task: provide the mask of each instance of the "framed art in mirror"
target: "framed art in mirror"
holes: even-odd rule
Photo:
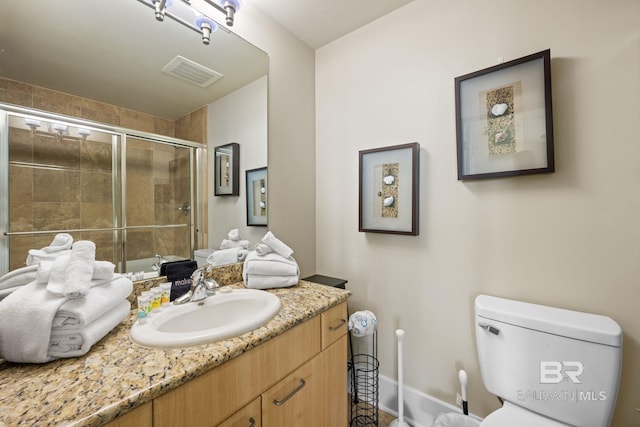
[[[417,236],[419,232],[419,223],[418,219],[419,211],[419,143],[414,143],[359,151],[359,232],[366,232],[398,234]]]
[[[246,202],[247,226],[267,226],[268,207],[267,204],[267,166],[261,168],[246,170]]]
[[[550,173],[555,171],[550,68],[550,49],[455,78],[456,131],[458,179],[465,180],[512,176],[529,174]]]
[[[215,147],[214,150],[215,161],[214,166],[214,173],[215,177],[214,181],[215,196],[239,196],[239,143],[231,143],[226,145]]]

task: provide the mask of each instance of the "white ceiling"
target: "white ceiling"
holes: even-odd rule
[[[283,26],[310,47],[316,49],[406,4],[414,0],[248,0]]]
[[[226,29],[215,32],[210,46],[202,45],[200,35],[167,18],[162,22],[156,21],[152,10],[137,0],[59,0],[52,8],[50,0],[0,0],[0,76],[96,100],[169,119],[176,119],[267,74],[268,62],[266,54]],[[278,22],[306,44],[315,49],[411,1],[402,0],[243,0],[251,3]],[[178,54],[223,74],[223,78],[205,89],[167,75],[160,70]],[[236,16],[237,21],[243,18],[241,9]],[[222,20],[222,14],[213,14],[213,18]]]

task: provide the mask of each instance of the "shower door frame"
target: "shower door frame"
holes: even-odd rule
[[[207,170],[203,161],[206,157],[206,145],[201,143],[106,124],[10,104],[0,103],[0,164],[3,170],[0,174],[0,245],[0,276],[9,272],[9,237],[13,235],[26,235],[49,234],[60,232],[81,232],[112,231],[114,235],[114,245],[121,245],[118,252],[120,259],[115,261],[121,265],[122,272],[126,271],[127,253],[126,237],[127,233],[126,214],[126,146],[128,137],[136,138],[155,143],[165,144],[189,149],[190,196],[191,208],[189,214],[189,223],[185,225],[155,225],[130,227],[131,229],[148,228],[177,228],[185,226],[189,228],[189,251],[191,255],[197,246],[198,232],[206,219],[199,208],[201,192],[199,178]],[[112,227],[102,228],[47,230],[11,232],[9,228],[9,120],[11,115],[60,122],[77,127],[89,127],[112,135],[112,182],[113,222]]]

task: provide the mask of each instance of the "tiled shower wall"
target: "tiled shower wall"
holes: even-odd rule
[[[12,129],[10,137],[17,141],[10,153],[10,161],[52,164],[65,169],[63,173],[15,166],[10,167],[10,193],[14,195],[10,203],[10,231],[27,231],[40,229],[101,228],[112,226],[111,149],[109,144],[74,141],[56,142],[55,138],[32,134],[27,130]],[[108,104],[10,80],[0,78],[0,102],[4,102],[141,131],[206,143],[206,105],[176,121],[156,117]],[[177,203],[181,204],[182,196],[189,183],[188,156],[174,154],[174,147],[131,141],[128,173],[137,185],[130,185],[127,204],[131,207],[129,223],[144,219],[151,219],[147,224],[157,224],[161,221],[187,221],[180,211],[175,209]],[[148,258],[156,253],[188,256],[188,239],[171,229],[130,232],[127,239],[128,259]],[[46,246],[53,237],[47,235],[38,237],[15,236],[10,239],[11,269],[22,266],[28,249]],[[96,242],[98,259],[118,259],[111,231],[74,234],[74,239],[88,239]],[[171,170],[175,182],[169,182],[167,174],[159,174],[153,166],[156,161],[165,166],[157,170]],[[206,230],[200,230],[199,238],[206,240]]]

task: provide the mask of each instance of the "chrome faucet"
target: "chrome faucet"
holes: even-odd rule
[[[195,302],[203,300],[209,296],[214,295],[218,286],[217,282],[212,279],[207,279],[204,277],[204,273],[209,267],[202,267],[194,271],[191,276],[191,287],[189,291],[181,296],[175,299],[173,303],[177,305],[180,305],[190,301]]]
[[[157,259],[156,263],[154,263],[151,267],[152,270],[155,271],[159,272],[161,269],[162,264],[167,262],[167,261],[164,257],[159,254],[154,255]]]

